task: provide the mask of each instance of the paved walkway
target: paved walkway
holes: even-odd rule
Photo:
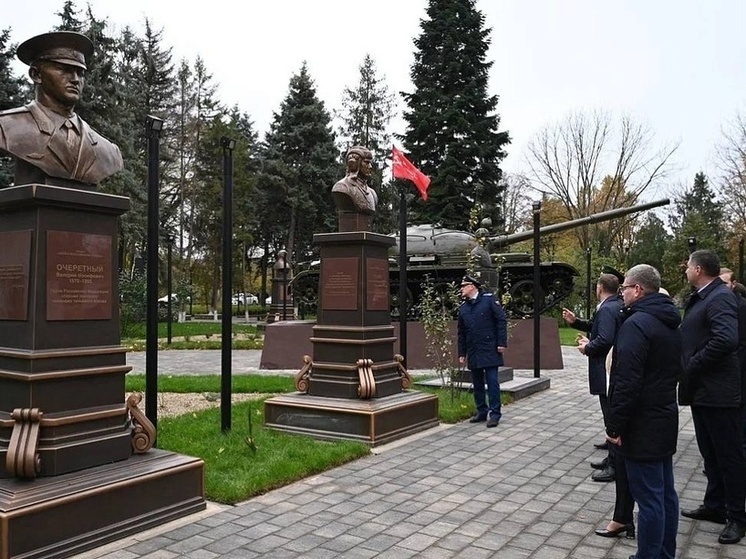
[[[464,423],[436,429],[381,448],[367,457],[233,506],[210,505],[207,511],[78,556],[82,559],[169,559],[179,557],[195,559],[284,558],[420,558],[579,559],[625,559],[636,550],[634,541],[601,538],[592,533],[610,518],[614,494],[613,485],[591,482],[589,460],[603,457],[591,444],[601,441],[600,415],[597,400],[587,394],[586,360],[571,348],[563,348],[566,369],[546,372],[552,379],[552,388],[506,407],[498,429]],[[701,503],[705,483],[689,410],[684,408],[680,417],[679,451],[675,458],[676,484],[683,508]],[[681,519],[678,539],[680,559],[745,558],[746,542],[728,547],[717,544],[718,525]],[[167,352],[161,352],[161,370],[167,368]]]

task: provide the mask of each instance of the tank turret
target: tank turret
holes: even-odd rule
[[[415,225],[407,228],[407,286],[409,317],[416,318],[416,308],[421,296],[425,277],[429,276],[436,286],[446,287],[460,280],[466,272],[467,264],[471,263],[475,273],[489,290],[510,295],[506,310],[513,316],[527,316],[533,312],[533,263],[529,254],[505,252],[507,246],[533,239],[533,229],[507,235],[487,236],[483,244],[477,235],[468,232],[427,225]],[[580,274],[570,263],[553,262],[540,262],[542,312],[556,306],[573,292],[574,278]],[[614,209],[561,223],[541,227],[538,232],[542,236],[565,231],[586,225],[602,222],[669,204],[668,198],[629,207]],[[399,233],[393,235],[397,242],[390,250],[390,280],[392,299],[392,315],[398,313],[399,275]],[[307,293],[318,289],[318,268],[301,271],[294,280],[296,287]]]

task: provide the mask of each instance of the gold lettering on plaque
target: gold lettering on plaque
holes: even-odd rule
[[[321,286],[322,287],[321,300],[323,310],[358,310],[359,276],[359,257],[343,257],[341,258],[327,258],[322,261]]]
[[[112,294],[113,290],[112,275],[112,236],[60,231],[47,231],[47,320],[92,320],[112,318]]]
[[[0,232],[0,285],[0,320],[26,320],[28,308],[29,278],[32,230]]]
[[[368,310],[381,311],[389,311],[389,290],[388,263],[386,259],[369,258],[366,263],[367,272],[366,276],[367,280],[366,307]]]

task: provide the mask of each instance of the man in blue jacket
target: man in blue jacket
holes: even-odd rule
[[[683,374],[679,391],[679,400],[682,405],[690,405],[698,447],[703,458],[707,481],[703,504],[693,510],[682,510],[682,516],[726,525],[717,540],[723,544],[738,543],[746,533],[746,467],[741,441],[742,432],[740,411],[741,397],[741,375],[738,360],[738,303],[733,293],[719,277],[720,266],[717,254],[708,250],[697,250],[690,255],[686,271],[687,279],[695,290],[687,303],[681,328],[683,339],[682,364]]]
[[[639,551],[629,559],[675,559],[678,520],[678,498],[674,485],[672,456],[676,451],[678,431],[678,408],[676,398],[676,384],[681,372],[680,362],[676,357],[681,351],[680,315],[670,297],[660,292],[660,274],[651,266],[643,264],[632,267],[626,274],[621,288],[624,303],[623,320],[614,346],[609,391],[609,414],[606,427],[607,439],[615,446],[624,463],[631,493],[639,509],[637,538]]]
[[[507,345],[507,321],[504,311],[492,294],[482,292],[480,282],[474,277],[468,275],[463,277],[460,287],[464,301],[459,309],[458,324],[458,352],[460,365],[467,363],[471,372],[477,413],[468,421],[475,423],[487,421],[487,428],[497,427],[501,417],[500,389],[498,377],[498,368],[504,363],[502,354]],[[489,408],[485,397],[485,380],[489,401]]]
[[[588,358],[589,394],[598,395],[604,423],[608,413],[606,357],[613,346],[621,319],[621,311],[623,304],[618,294],[619,281],[615,275],[608,273],[600,274],[596,287],[596,296],[599,303],[592,317],[588,320],[580,319],[570,309],[563,308],[563,319],[572,327],[589,334],[589,338],[581,337],[578,341],[578,350]],[[600,462],[590,464],[599,471],[592,475],[593,481],[604,482],[614,481],[616,475],[614,447],[610,446],[608,450],[608,456]]]

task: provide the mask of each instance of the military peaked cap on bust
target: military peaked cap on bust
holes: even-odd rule
[[[621,284],[624,280],[624,274],[623,274],[611,266],[605,265],[603,266],[602,267],[602,273],[614,275],[618,280]]]
[[[90,39],[84,35],[76,32],[59,31],[38,35],[27,40],[20,45],[17,50],[17,56],[21,61],[30,66],[39,61],[52,61],[81,68],[87,70],[86,62],[93,54],[94,46]]]
[[[462,287],[465,284],[471,284],[478,288],[482,287],[481,286],[481,283],[475,278],[474,277],[469,275],[465,275],[462,279],[461,283]]]

